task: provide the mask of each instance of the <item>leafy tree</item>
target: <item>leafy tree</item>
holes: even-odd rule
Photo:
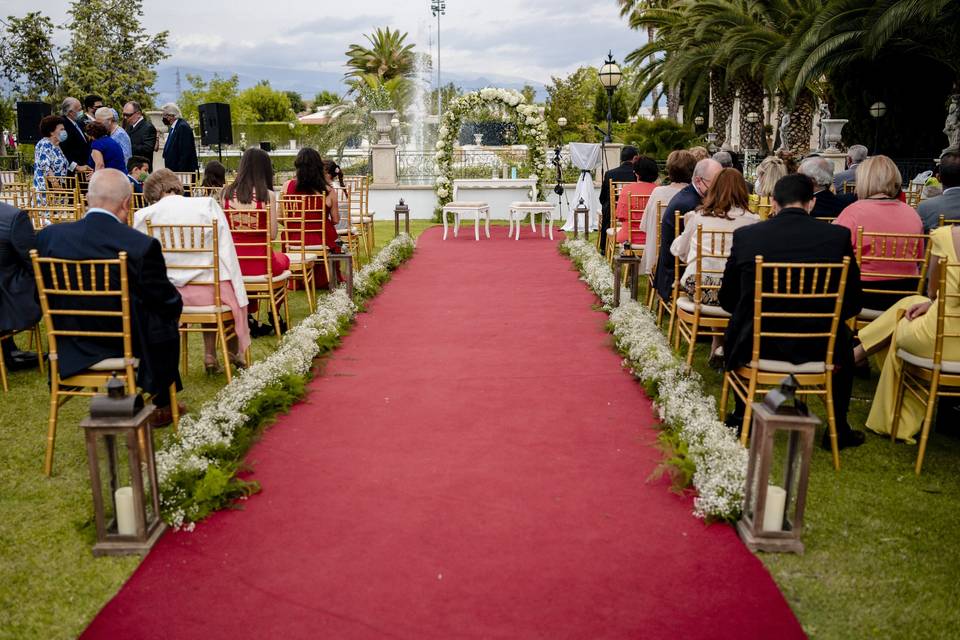
[[[340,103],[341,99],[339,95],[333,92],[327,90],[323,90],[314,96],[313,105],[314,108],[325,105],[334,105]]]
[[[199,122],[199,116],[198,105],[210,102],[214,102],[231,104],[231,116],[233,121],[240,121],[235,105],[239,92],[239,80],[236,73],[229,78],[223,78],[216,74],[206,83],[200,75],[187,74],[186,78],[189,88],[181,92],[177,102],[184,118],[193,123]]]
[[[520,91],[520,92],[525,98],[528,104],[534,104],[536,100],[537,91],[535,87],[529,84],[524,84]]]
[[[590,67],[581,67],[566,78],[553,77],[547,87],[546,116],[549,140],[559,139],[557,119],[563,116],[567,121],[565,131],[578,140],[592,141],[596,139],[596,134],[593,128],[594,121],[594,107],[596,91],[600,86],[597,69]]]
[[[290,90],[284,92],[286,95],[290,104],[291,109],[296,113],[300,113],[306,110],[306,106],[301,94],[295,91],[288,91]]]
[[[292,120],[295,116],[291,108],[288,96],[283,92],[272,88],[268,81],[264,80],[254,86],[241,91],[235,102],[236,117],[239,122],[279,122]]]
[[[451,101],[463,94],[463,89],[450,81],[439,89],[442,110],[446,111]],[[430,93],[428,112],[432,112],[437,102],[438,89],[432,89]]]
[[[392,30],[388,27],[384,30],[378,28],[374,34],[364,36],[369,43],[369,47],[358,44],[351,44],[346,52],[347,60],[346,66],[351,70],[346,74],[348,78],[359,78],[370,74],[385,82],[397,77],[408,77],[414,70],[415,57],[413,44],[403,44],[408,34]]]
[[[54,25],[50,18],[38,12],[31,12],[20,18],[9,16],[3,24],[5,29],[0,37],[0,76],[8,82],[11,93],[18,97],[28,100],[50,100],[57,96],[60,83],[60,75],[56,49],[53,44]]]
[[[64,93],[79,96],[94,91],[103,97],[105,104],[117,106],[128,100],[136,100],[146,107],[153,105],[153,86],[157,76],[154,67],[167,56],[168,31],[162,31],[150,37],[141,24],[143,14],[142,0],[131,0],[122,3],[109,0],[73,0],[69,12],[70,18],[67,27],[70,32],[70,42],[62,52],[61,66]]]
[[[671,151],[690,147],[697,139],[697,134],[688,126],[679,124],[674,120],[663,118],[649,120],[641,118],[636,123],[632,124],[625,134],[625,142],[636,146],[640,153],[664,161]]]
[[[627,122],[629,115],[626,98],[626,92],[618,87],[613,94],[611,106],[612,122]],[[607,91],[600,85],[595,93],[593,112],[594,121],[598,123],[605,123],[608,106],[608,102]]]

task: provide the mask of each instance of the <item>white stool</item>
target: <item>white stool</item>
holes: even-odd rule
[[[448,225],[447,214],[450,213],[453,217],[453,231],[454,237],[458,236],[461,215],[471,215],[475,216],[475,238],[478,242],[480,238],[479,228],[481,215],[485,217],[485,233],[487,238],[490,238],[490,214],[488,202],[452,202],[442,207],[442,215],[444,230],[443,240],[447,239]]]
[[[536,232],[536,215],[541,213],[541,228],[540,235],[544,236],[549,228],[549,238],[553,240],[553,215],[556,205],[548,202],[531,202],[520,201],[511,203],[509,211],[509,221],[510,227],[508,231],[508,237],[514,234],[514,222],[516,225],[516,240],[519,240],[521,222],[524,216],[529,213],[532,231]]]

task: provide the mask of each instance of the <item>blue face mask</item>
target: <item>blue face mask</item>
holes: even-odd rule
[[[58,135],[59,140],[60,142],[64,142],[68,139],[68,134],[65,130],[61,130]]]

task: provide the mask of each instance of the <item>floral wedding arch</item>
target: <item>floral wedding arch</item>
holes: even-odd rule
[[[499,108],[506,112],[506,117],[517,127],[519,143],[527,146],[527,160],[533,172],[528,176],[536,180],[536,197],[541,200],[546,179],[546,159],[543,153],[547,143],[547,128],[545,120],[537,106],[528,104],[522,94],[515,90],[494,88],[486,88],[468,93],[451,101],[443,116],[436,145],[436,163],[439,176],[435,185],[439,208],[453,200],[452,180],[454,153],[454,145],[458,138],[464,115],[482,108]]]

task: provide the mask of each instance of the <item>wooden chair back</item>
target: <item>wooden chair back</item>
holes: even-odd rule
[[[619,228],[619,222],[616,217],[617,205],[619,201],[623,187],[632,182],[622,181],[615,181],[611,179],[609,182],[609,195],[610,229],[613,231],[612,236],[615,238]],[[599,233],[598,235],[598,243],[599,241]]]
[[[645,209],[649,201],[649,194],[629,194],[628,199],[627,217],[625,221],[626,228],[629,230],[629,236],[631,244],[631,250],[637,251],[643,249],[643,245],[638,243],[633,243],[633,236],[634,230],[640,230]]]
[[[225,208],[224,213],[229,225],[241,268],[245,264],[265,263],[265,277],[267,283],[271,283],[274,276],[271,257],[272,243],[270,239],[269,216],[267,210]],[[249,252],[244,248],[250,248]]]
[[[843,181],[841,188],[841,193],[846,194],[851,194],[855,193],[856,189],[856,183],[852,181]]]
[[[204,186],[193,186],[190,190],[191,197],[211,197],[218,201],[221,201],[221,193],[224,187]]]
[[[722,230],[704,230],[702,224],[697,224],[696,276],[695,283],[694,303],[698,304],[709,291],[719,292],[724,271],[726,259],[730,256],[733,240],[733,232]]]
[[[661,246],[661,236],[662,238],[661,224],[662,218],[666,203],[661,200],[657,202],[657,209],[656,213],[657,221],[655,225],[655,235],[654,250],[647,279],[647,294],[646,303],[648,308],[653,312],[658,306],[656,302],[658,298],[655,290],[656,274]]]
[[[906,296],[923,293],[930,258],[931,246],[929,234],[899,234],[875,232],[865,232],[862,226],[858,226],[856,240],[855,253],[861,276],[861,288],[864,293],[897,295]],[[885,280],[897,279],[916,283],[912,286],[905,285],[899,289],[879,289],[870,287],[871,280],[865,280],[864,275]],[[899,265],[911,265],[916,272],[913,276],[894,271]],[[864,258],[868,261],[868,265],[864,268]]]
[[[177,176],[180,181],[185,193],[190,193],[194,185],[199,181],[198,174],[195,172],[172,172]]]
[[[48,225],[69,222],[74,222],[80,219],[83,209],[80,199],[74,191],[66,190],[50,190],[41,192],[30,191],[27,196],[27,201],[19,206],[30,216],[34,229],[38,230]]]
[[[0,187],[0,201],[11,205],[18,208],[27,208],[32,201],[33,197],[33,193],[31,185],[27,183],[3,183]]]
[[[960,211],[958,211],[956,217],[952,218],[946,218],[944,214],[940,214],[938,218],[938,226],[942,227],[945,225],[960,225]]]
[[[76,176],[57,176],[45,175],[44,178],[45,186],[47,190],[61,190],[72,191],[79,194],[79,186]]]
[[[23,182],[23,179],[18,170],[0,170],[0,185],[4,185],[15,184]]]
[[[923,184],[916,184],[912,182],[908,182],[904,191],[906,204],[916,209],[922,199]]]
[[[939,278],[936,338],[933,357],[935,366],[943,363],[944,342],[948,342],[960,343],[960,290],[952,290],[947,286],[952,282],[960,282],[960,263],[941,262],[939,266]]]
[[[219,308],[221,304],[221,285],[219,264],[218,221],[214,220],[209,224],[155,224],[146,220],[147,234],[157,239],[165,256],[183,256],[186,260],[166,260],[167,271],[201,271],[202,275],[191,280],[190,285],[208,285],[213,287],[214,305]]]
[[[812,353],[820,353],[815,347],[826,341],[824,361],[828,371],[832,370],[837,329],[841,320],[841,312],[850,259],[846,258],[840,263],[765,263],[762,256],[756,256],[754,315],[751,367],[760,370],[761,345],[768,340],[781,341],[801,341],[812,346]]]

